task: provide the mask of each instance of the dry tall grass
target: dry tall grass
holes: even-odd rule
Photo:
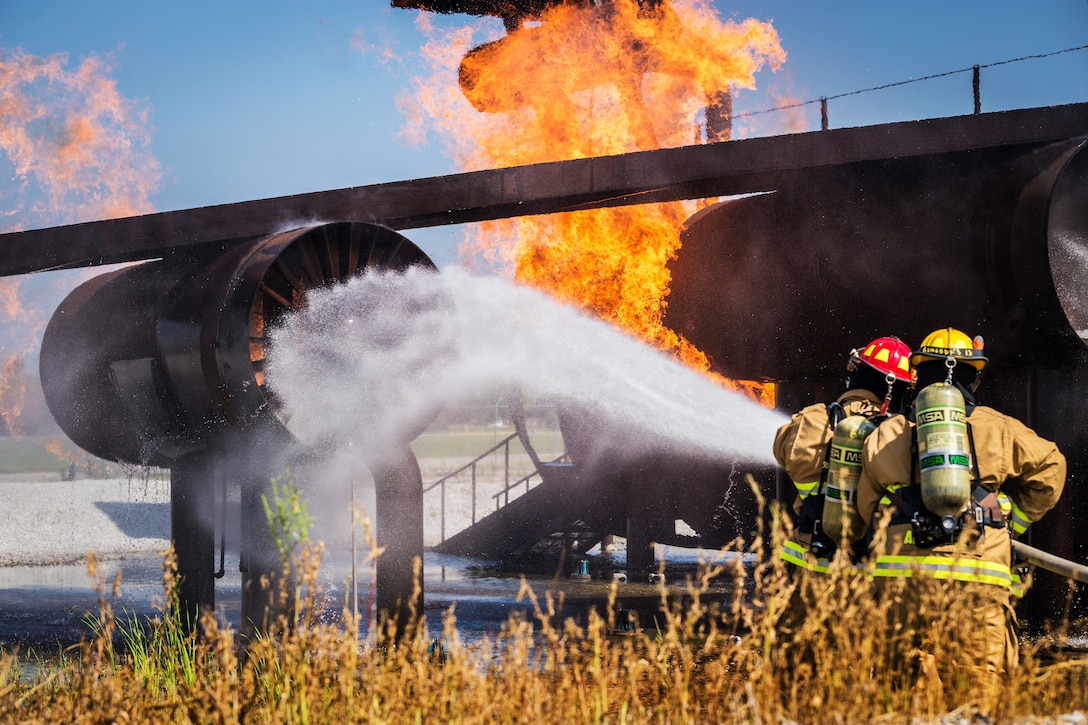
[[[734,555],[706,565],[691,583],[682,609],[663,593],[659,625],[633,631],[617,626],[615,601],[580,624],[572,620],[556,623],[557,602],[522,587],[537,611],[534,618],[511,618],[496,637],[469,643],[460,640],[454,611],[446,614],[440,647],[419,627],[398,637],[388,630],[370,643],[356,640],[357,624],[348,610],[330,621],[318,608],[321,546],[304,546],[295,558],[297,605],[262,636],[242,646],[236,633],[207,614],[194,635],[167,606],[164,615],[149,623],[118,622],[110,609],[104,581],[93,636],[60,660],[30,674],[14,655],[0,659],[0,717],[4,722],[291,723],[374,722],[493,722],[826,723],[934,721],[951,714],[966,723],[979,712],[998,723],[1071,713],[1085,707],[1088,661],[1042,661],[1031,645],[1024,648],[1019,669],[1000,678],[975,667],[970,600],[949,589],[922,605],[945,614],[939,625],[922,632],[890,633],[883,624],[898,594],[893,587],[875,592],[867,575],[839,562],[827,576],[796,577],[774,556],[761,557],[753,568]],[[744,548],[759,555],[782,543],[784,528],[778,523]],[[711,603],[704,595],[712,578],[734,577],[733,599]],[[165,599],[169,603],[175,584],[166,559]],[[796,616],[798,603],[807,603],[803,617]]]

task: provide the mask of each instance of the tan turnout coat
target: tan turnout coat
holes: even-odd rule
[[[805,498],[816,493],[821,479],[828,447],[834,432],[830,427],[826,404],[818,403],[806,407],[792,416],[790,421],[779,428],[774,441],[773,452],[776,460],[793,481],[797,494],[792,507],[795,515],[799,514]],[[880,398],[870,391],[857,389],[844,392],[836,400],[844,409],[844,417],[857,414],[870,415],[878,411],[882,402]],[[782,557],[792,563],[809,568],[816,565],[809,557],[808,551],[811,543],[811,535],[795,530]],[[808,566],[797,559],[808,561]]]
[[[979,477],[979,483],[990,491],[1004,490],[1012,504],[1009,528],[985,528],[982,537],[972,534],[965,549],[949,544],[924,549],[913,545],[909,523],[889,527],[883,547],[875,552],[877,577],[916,577],[915,582],[953,579],[973,583],[983,595],[977,616],[986,664],[999,671],[1016,663],[1015,620],[1011,610],[1010,527],[1019,534],[1055,506],[1063,490],[1066,474],[1066,460],[1055,444],[1042,438],[1021,422],[986,406],[976,406],[968,417]],[[884,422],[866,438],[863,451],[863,469],[858,486],[857,501],[861,517],[868,525],[881,509],[892,506],[885,494],[918,481],[917,466],[911,466],[912,422],[900,414]]]

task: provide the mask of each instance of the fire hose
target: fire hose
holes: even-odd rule
[[[1088,566],[1059,557],[1016,540],[1012,540],[1012,547],[1017,559],[1021,560],[1080,583],[1088,583]]]

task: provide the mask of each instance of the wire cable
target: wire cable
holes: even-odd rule
[[[818,103],[825,103],[830,100],[861,94],[953,75],[968,72],[975,72],[976,68],[981,69],[999,66],[1029,60],[1046,58],[1072,52],[1088,49],[1088,44],[1047,53],[1028,55],[1017,58],[1004,60],[925,76],[842,93],[780,106],[772,108],[735,114],[731,118],[741,118],[797,108]]]

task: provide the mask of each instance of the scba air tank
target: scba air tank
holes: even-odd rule
[[[955,386],[945,383],[934,383],[923,389],[918,395],[915,402],[921,494],[924,505],[933,513],[942,517],[956,516],[968,502],[971,492],[970,453],[964,399],[961,393]]]
[[[828,461],[827,481],[821,523],[824,532],[836,544],[842,543],[844,535],[847,540],[854,540],[862,534],[864,525],[857,510],[856,499],[858,483],[862,468],[862,452],[864,440],[877,427],[871,420],[861,415],[851,415],[839,422],[834,431]]]

